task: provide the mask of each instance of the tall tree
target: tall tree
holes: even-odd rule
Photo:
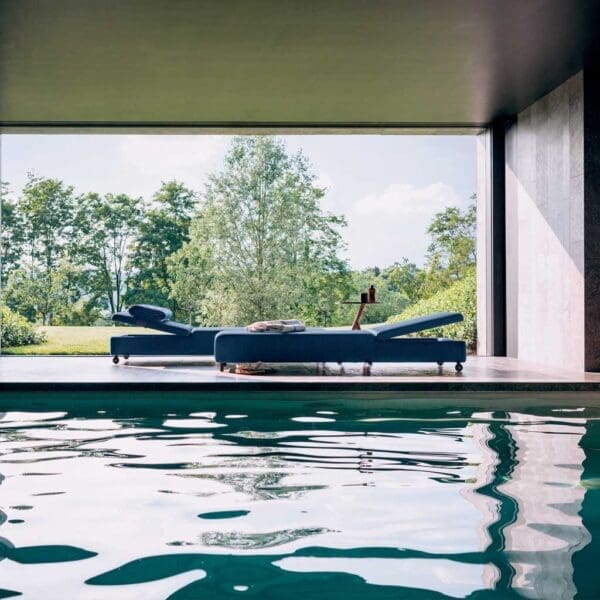
[[[131,273],[128,258],[129,247],[137,233],[143,208],[143,201],[140,197],[136,199],[124,194],[107,194],[103,197],[95,193],[89,193],[80,200],[76,221],[78,230],[77,257],[86,274],[86,287],[91,297],[98,299],[113,313],[122,310]]]
[[[6,302],[32,320],[41,317],[44,323],[52,324],[58,316],[60,302],[64,304],[62,312],[66,312],[79,294],[75,279],[76,271],[69,262],[74,232],[74,210],[75,200],[73,188],[56,179],[45,178],[29,173],[26,183],[17,202],[6,204],[2,211],[12,227],[3,236],[3,242],[11,246],[14,262],[6,279]],[[20,254],[17,260],[15,252]]]
[[[171,283],[168,272],[167,258],[179,250],[188,239],[189,228],[193,212],[197,202],[196,194],[181,183],[174,181],[164,182],[152,199],[151,205],[140,219],[137,235],[132,247],[129,265],[133,274],[126,297],[127,303],[145,302],[160,305],[170,305],[177,311],[179,307],[174,296],[170,296]]]
[[[58,263],[67,253],[67,248],[72,240],[75,197],[71,186],[66,186],[61,180],[45,178],[29,173],[28,178],[18,202],[17,207],[21,218],[24,259],[28,261],[30,265],[37,265],[47,276]]]
[[[476,259],[476,208],[474,203],[464,210],[456,207],[448,207],[435,215],[427,231],[431,239],[427,254],[426,276],[422,291],[424,296],[428,296],[460,279],[467,270],[475,265]]]
[[[313,322],[323,322],[330,318],[336,299],[343,297],[349,278],[346,263],[338,257],[343,245],[339,229],[346,224],[342,217],[324,213],[319,206],[325,191],[315,185],[315,177],[306,158],[300,153],[289,156],[282,141],[271,137],[235,137],[226,156],[223,170],[209,178],[201,211],[191,231],[190,239],[176,255],[182,260],[193,251],[205,257],[213,283],[206,295],[205,309],[207,322],[226,323],[242,323],[258,319],[297,316]],[[205,291],[198,288],[204,282],[190,282],[198,295]]]
[[[21,215],[15,202],[8,197],[8,183],[1,182],[0,188],[0,289],[5,287],[9,274],[18,268],[22,253],[23,239],[23,224]]]
[[[170,282],[170,299],[178,307],[180,312],[191,325],[195,319],[203,324],[211,321],[211,314],[207,300],[214,281],[214,265],[209,246],[199,243],[199,238],[192,233],[192,242],[184,244],[182,248],[173,254],[167,259],[167,263]]]

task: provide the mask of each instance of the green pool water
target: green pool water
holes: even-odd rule
[[[0,598],[19,594],[33,599],[172,599],[237,598],[292,599],[333,598],[356,599],[421,598],[600,598],[600,408],[582,396],[568,399],[420,398],[384,397],[347,398],[301,394],[220,396],[195,394],[73,394],[4,395],[0,424]]]

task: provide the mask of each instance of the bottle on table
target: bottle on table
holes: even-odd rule
[[[375,303],[376,301],[376,293],[375,286],[371,285],[368,291],[368,302],[371,303]]]

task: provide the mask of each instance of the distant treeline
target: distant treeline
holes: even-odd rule
[[[203,190],[195,191],[176,181],[165,181],[151,199],[121,194],[78,193],[63,181],[30,174],[20,194],[12,194],[9,183],[2,184],[1,280],[4,304],[31,322],[52,325],[89,325],[105,323],[112,313],[139,301],[171,307],[178,318],[201,325],[238,325],[265,318],[298,317],[313,325],[346,325],[351,322],[352,308],[340,302],[356,298],[372,284],[377,288],[379,304],[369,309],[365,322],[380,322],[403,312],[409,306],[452,286],[472,270],[475,263],[475,207],[464,211],[451,206],[435,216],[426,233],[430,241],[424,269],[400,257],[390,257],[391,265],[353,272],[343,256],[345,217],[324,212],[320,203],[327,190],[320,187],[304,153],[290,154],[278,137],[234,137],[221,168],[210,175]]]

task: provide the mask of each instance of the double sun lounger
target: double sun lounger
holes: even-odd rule
[[[115,322],[146,327],[163,333],[157,334],[139,334],[111,337],[110,350],[115,364],[119,362],[119,356],[174,356],[213,355],[221,370],[229,363],[288,363],[363,362],[365,374],[369,374],[372,362],[434,362],[440,365],[446,362],[454,362],[456,371],[462,371],[462,364],[466,359],[466,342],[441,338],[399,337],[462,321],[462,314],[441,312],[392,324],[379,325],[369,329],[356,331],[313,328],[294,333],[252,332],[242,328],[194,327],[173,321],[171,310],[149,305],[133,305],[126,311],[117,313],[112,317]]]

